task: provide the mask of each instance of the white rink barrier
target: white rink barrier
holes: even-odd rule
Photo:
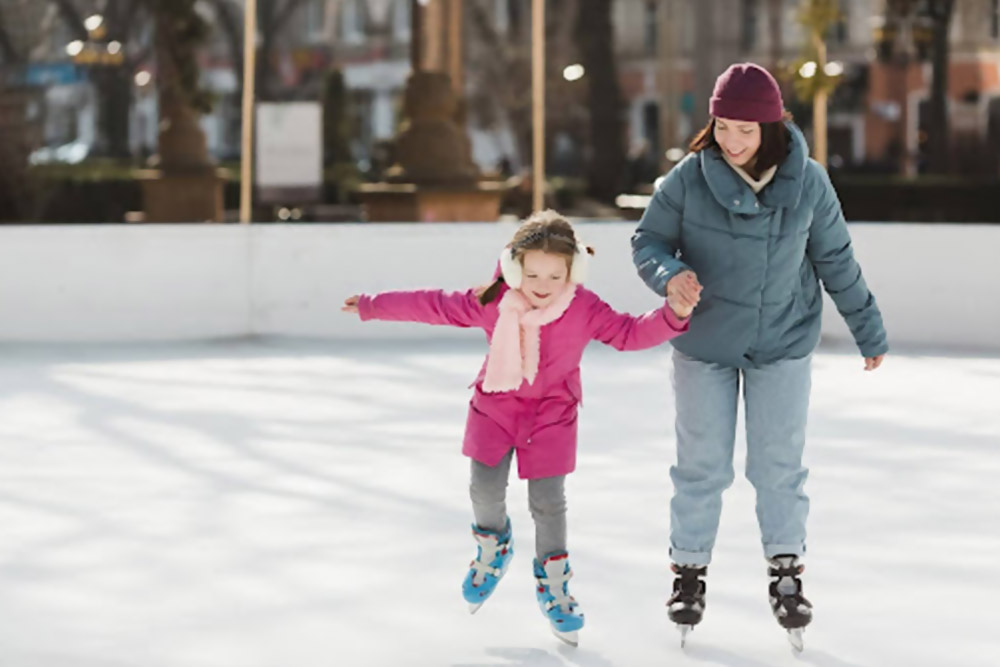
[[[390,339],[439,336],[468,337],[467,331],[396,323],[364,324],[338,310],[345,297],[356,292],[427,287],[461,289],[489,281],[499,252],[516,227],[513,223],[465,224],[189,225],[0,226],[0,342],[119,342],[265,336]],[[1000,350],[1000,225],[882,224],[851,224],[856,255],[883,312],[891,344]],[[587,284],[618,309],[641,313],[659,301],[638,279],[631,262],[629,241],[635,222],[579,223],[580,236],[597,250]],[[850,342],[849,332],[827,296],[824,318],[824,341]]]

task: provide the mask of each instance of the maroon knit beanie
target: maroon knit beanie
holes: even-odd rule
[[[748,122],[768,123],[782,120],[784,109],[780,89],[772,75],[764,68],[752,63],[733,64],[717,78],[710,102],[710,114],[715,117]]]

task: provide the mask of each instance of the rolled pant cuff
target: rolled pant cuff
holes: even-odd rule
[[[671,560],[678,565],[699,566],[706,566],[710,564],[711,560],[711,552],[701,552],[687,551],[671,547],[670,552]]]
[[[801,558],[806,554],[805,544],[799,544],[767,544],[763,545],[765,558],[769,559],[779,555],[793,555]]]

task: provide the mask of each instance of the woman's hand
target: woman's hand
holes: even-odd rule
[[[874,357],[865,357],[865,371],[871,371],[879,368],[883,361],[886,355],[882,354]]]
[[[668,282],[666,288],[666,295],[667,301],[677,316],[682,319],[689,317],[700,300],[700,295],[703,289],[695,273],[689,270],[685,270],[672,277]]]
[[[360,299],[360,295],[353,295],[344,300],[344,304],[341,309],[342,312],[355,313],[359,313],[358,304]]]

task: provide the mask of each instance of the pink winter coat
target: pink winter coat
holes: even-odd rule
[[[486,465],[495,466],[512,447],[517,451],[518,473],[521,479],[534,479],[567,474],[576,468],[577,406],[582,404],[580,365],[584,349],[591,340],[597,340],[620,350],[640,350],[654,347],[687,331],[688,321],[679,319],[667,305],[639,316],[618,313],[593,292],[581,286],[575,286],[576,293],[568,308],[559,319],[541,327],[538,374],[532,385],[525,382],[515,391],[487,394],[481,389],[486,367],[485,361],[474,383],[463,444],[464,454]],[[480,304],[474,290],[448,293],[440,290],[401,291],[361,297],[358,306],[361,320],[405,321],[441,325],[482,328],[490,340],[498,317],[498,304],[508,287],[504,286],[498,298],[485,306]]]

